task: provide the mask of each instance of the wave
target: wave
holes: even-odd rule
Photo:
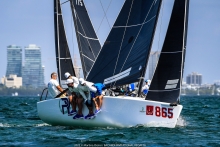
[[[186,120],[183,120],[185,119],[181,116],[178,117],[180,118],[178,118],[176,126],[181,126],[182,127],[187,126],[187,124]]]

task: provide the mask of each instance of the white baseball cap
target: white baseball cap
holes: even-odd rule
[[[80,84],[85,84],[85,80],[82,78],[80,78],[79,81]]]
[[[66,72],[64,75],[66,79],[70,77],[68,76],[71,76],[69,72]]]
[[[71,79],[67,79],[65,83],[68,84],[73,83],[73,80]]]

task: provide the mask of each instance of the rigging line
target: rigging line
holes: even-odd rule
[[[159,35],[159,39],[158,44],[157,53],[155,53],[156,55],[159,51],[159,47],[160,37],[162,22],[163,15],[164,1],[162,1],[162,8],[161,21]],[[152,77],[151,76],[151,81],[152,81],[157,68],[158,62],[159,64],[159,59],[162,52],[158,54],[160,55],[159,56],[155,67],[151,67],[153,68],[152,71],[154,71]],[[162,50],[162,49],[161,48],[161,50]],[[165,53],[165,52],[164,51],[164,53]],[[150,88],[150,87],[149,86],[149,88]]]
[[[160,26],[159,35],[158,46],[157,51],[159,51],[160,38],[161,32],[162,21],[163,15],[164,1],[162,1],[162,8],[161,21]]]
[[[105,17],[105,15],[104,15],[98,28],[96,32],[97,34],[99,30]],[[112,1],[113,0],[111,0],[106,10],[106,14],[107,12]]]
[[[74,56],[74,46],[73,33],[73,20],[74,22],[73,17],[71,17],[71,27],[72,31],[71,36],[72,34],[72,39],[73,53],[73,58]],[[73,70],[74,68],[74,62],[73,64]],[[71,15],[72,13],[70,8],[70,10]],[[76,65],[75,64],[75,66],[76,66]],[[74,69],[74,71],[75,71],[75,70]]]
[[[94,62],[94,61],[87,56],[82,53],[82,55],[91,61]]]
[[[99,0],[101,4],[104,14],[104,18],[105,16],[108,23],[110,30],[111,28],[110,24],[106,15],[106,13],[102,4],[101,0]]]
[[[84,34],[86,35],[85,31],[79,17],[78,16],[77,12],[75,12],[76,14],[77,19],[78,18],[80,24]],[[94,53],[92,49],[92,47],[91,49],[94,59],[96,58]],[[90,47],[91,47],[90,43],[88,39],[87,40],[87,41]]]
[[[85,36],[81,33],[78,31],[76,32],[78,33],[83,37],[87,39],[94,40],[100,40],[97,38],[92,38]]]
[[[121,68],[120,72],[121,72],[127,60],[129,55],[130,55],[131,51],[132,50],[135,43],[142,29],[143,25],[142,25],[135,39],[133,44],[132,45],[130,50],[124,62],[122,67]],[[144,22],[145,22],[152,8],[155,1],[156,1],[158,0],[154,0],[145,18]]]
[[[62,3],[60,4],[62,5],[70,1],[71,0],[68,0]]]
[[[81,63],[83,70],[83,71],[84,78],[87,70],[86,69],[84,58],[82,58],[82,53],[81,42],[79,38],[78,40],[79,36],[76,32],[76,35],[78,42],[79,53],[81,58]],[[72,9],[72,14],[75,19],[78,19],[76,18],[77,16],[73,2],[71,4],[70,2]],[[75,30],[79,31],[78,30],[78,26],[77,21],[74,21],[75,23],[74,22],[75,26]]]
[[[147,21],[140,24],[133,25],[127,26],[113,26],[113,28],[121,28],[126,27],[124,28],[129,27],[134,27],[143,25],[149,22],[154,18],[157,16],[154,16]]]
[[[173,52],[161,52],[161,54],[164,53],[170,54],[175,53],[182,53],[184,51],[177,51]]]
[[[102,48],[98,51],[100,52],[98,53],[96,58],[95,61],[96,63],[96,61],[99,56],[99,55],[101,52],[104,45],[100,47]],[[95,64],[95,62],[91,67],[91,69],[90,69],[86,78],[87,78],[92,69]],[[123,8],[123,4],[122,6],[121,10]],[[125,2],[125,0],[124,0],[124,4]],[[118,16],[120,14],[119,12]]]
[[[180,101],[180,94],[182,86],[183,76],[183,72],[184,68],[183,70],[184,66],[185,57],[184,53],[185,55],[186,45],[186,35],[187,35],[186,33],[188,25],[188,17],[189,5],[189,1],[187,0],[185,2],[185,7],[184,11],[185,9],[184,17],[184,21],[183,36],[183,41],[182,52],[183,50],[182,56],[181,67],[181,71],[180,80],[181,78],[180,83],[180,89],[179,96],[177,100],[179,99]]]
[[[148,91],[155,92],[160,92],[171,91],[175,91],[181,89],[179,88],[175,89],[167,90],[150,90]]]
[[[114,76],[116,68],[117,67],[118,61],[120,54],[122,46],[124,39],[124,38],[127,28],[125,28],[122,39],[121,43],[120,48],[116,62],[116,63],[113,74]],[[126,25],[127,26],[130,16],[130,15],[132,8],[134,0],[133,0],[131,4],[131,5],[129,13],[127,20]],[[113,85],[114,86],[115,86],[116,80]],[[110,86],[111,87],[112,86],[112,82]]]

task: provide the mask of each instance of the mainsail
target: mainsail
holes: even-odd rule
[[[80,56],[81,56],[81,60],[84,76],[85,78],[88,74],[88,73],[93,65],[101,48],[101,46],[98,38],[95,32],[88,14],[85,6],[83,0],[70,0],[71,7],[73,19],[74,20],[75,30],[77,38]]]
[[[158,17],[159,11],[161,4],[161,0],[126,0],[118,17],[109,35],[106,40],[100,53],[96,60],[96,61],[87,78],[88,81],[96,82],[100,82],[104,83],[107,87],[127,84],[138,81],[146,68],[147,57],[148,57],[152,43],[153,38]]]
[[[157,67],[154,74],[146,100],[150,100],[166,102],[173,103],[177,102],[178,99],[180,94],[182,80],[184,64],[185,56],[186,42],[187,32],[188,14],[189,0],[175,0],[170,20],[167,32],[164,43],[162,48]]]
[[[54,20],[55,38],[56,58],[57,63],[57,67],[59,79],[60,84],[63,86],[64,82],[61,82],[67,79],[64,77],[64,73],[68,71],[71,75],[75,76],[75,72],[73,66],[69,49],[65,32],[63,20],[62,15],[60,0],[54,0]]]

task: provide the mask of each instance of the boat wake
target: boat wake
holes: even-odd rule
[[[178,126],[182,127],[187,126],[187,124],[186,120],[183,120],[185,119],[181,116],[178,117],[180,118],[178,118],[176,126]]]

